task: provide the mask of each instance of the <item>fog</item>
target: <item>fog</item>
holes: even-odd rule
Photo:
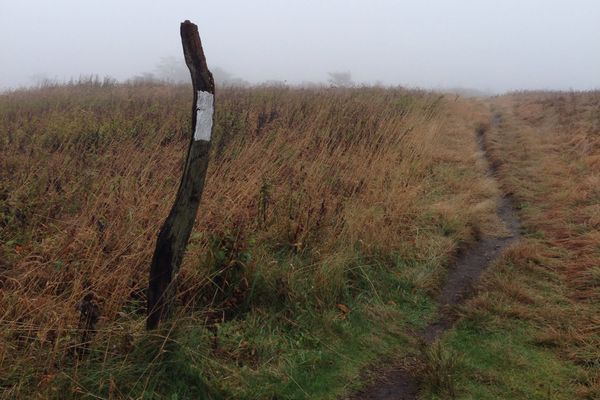
[[[463,87],[495,92],[522,89],[543,89],[580,90],[600,88],[600,2],[595,0],[451,0],[395,1],[312,0],[292,1],[258,0],[174,0],[170,1],[130,0],[88,0],[0,0],[0,88],[5,89],[31,84],[43,77],[55,80],[65,80],[82,75],[96,74],[123,80],[145,72],[155,72],[160,60],[170,56],[182,61],[178,24],[187,18],[199,26],[209,67],[218,67],[252,83],[275,80],[297,83],[308,81],[327,82],[329,72],[350,72],[354,82],[370,84],[377,83],[439,89]]]

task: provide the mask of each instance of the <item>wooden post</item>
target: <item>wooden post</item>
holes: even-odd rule
[[[169,214],[159,233],[151,265],[147,298],[147,329],[155,329],[161,321],[172,316],[176,291],[176,279],[186,246],[191,233],[201,198],[207,169],[214,116],[214,80],[207,66],[197,26],[186,19],[180,27],[183,50],[186,63],[190,71],[193,87],[192,127],[187,156],[182,177],[175,201]]]

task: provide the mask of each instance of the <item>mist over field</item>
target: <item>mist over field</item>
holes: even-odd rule
[[[85,399],[428,400],[445,399],[600,400],[600,23],[600,2],[593,0],[274,1],[0,0],[0,399]]]
[[[186,18],[198,24],[209,64],[229,73],[231,77],[253,83],[276,81],[298,84],[305,82],[327,82],[329,72],[350,72],[354,83],[397,85],[438,89],[469,88],[491,92],[525,89],[585,90],[600,87],[600,55],[597,41],[600,36],[600,3],[592,0],[561,1],[557,0],[455,1],[432,0],[420,2],[398,1],[273,1],[203,1],[179,0],[166,2],[133,0],[129,1],[3,1],[0,10],[0,48],[3,52],[0,67],[0,89],[31,85],[47,79],[62,81],[82,75],[96,74],[123,80],[149,73],[157,74],[158,67],[165,58],[182,63],[178,24]]]

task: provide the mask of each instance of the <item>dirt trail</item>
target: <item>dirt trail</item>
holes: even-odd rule
[[[417,333],[418,338],[428,345],[433,343],[455,323],[455,316],[451,308],[460,304],[468,297],[481,274],[509,245],[518,240],[520,233],[520,224],[510,197],[504,195],[500,200],[496,212],[498,216],[504,223],[510,234],[504,237],[495,237],[485,236],[461,254],[452,267],[449,268],[447,278],[437,300],[439,318]],[[413,400],[417,398],[419,387],[419,377],[413,373],[414,368],[410,368],[410,360],[404,360],[399,367],[387,372],[380,378],[360,392],[350,398],[357,400]],[[484,139],[485,132],[477,132],[477,141],[480,149],[483,153],[487,163],[487,176],[494,177],[496,167],[490,162]],[[501,117],[498,113],[492,117],[492,125],[496,127],[501,121]]]

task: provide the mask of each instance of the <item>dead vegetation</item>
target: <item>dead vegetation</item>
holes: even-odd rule
[[[286,345],[257,344],[243,324],[292,324],[298,332],[310,331],[302,317],[308,311],[349,324],[347,316],[362,316],[363,302],[370,315],[388,315],[395,308],[393,283],[398,281],[415,291],[436,292],[446,264],[460,243],[473,240],[480,231],[493,228],[496,191],[483,175],[469,119],[485,118],[485,113],[455,116],[471,108],[432,94],[388,89],[319,89],[256,88],[224,90],[218,93],[215,140],[203,200],[179,280],[180,323],[207,328],[200,340],[218,363],[199,367],[207,380],[214,378],[221,390],[245,390],[252,381],[231,369],[230,362],[256,368],[257,374],[280,374],[281,360],[294,354]],[[127,360],[132,350],[144,346],[143,317],[148,266],[156,233],[174,196],[189,128],[189,88],[158,85],[123,86],[90,82],[8,93],[0,97],[0,226],[1,230],[0,303],[2,385],[8,396],[33,392],[48,393],[60,386],[73,393],[101,393],[107,397],[126,398],[151,385],[152,369],[132,373]],[[83,349],[93,358],[96,390],[84,385],[83,369],[72,356]],[[232,349],[220,332],[229,325],[237,327],[243,339]],[[118,358],[117,375],[136,377],[123,385],[115,383],[115,373],[107,363]],[[386,283],[377,279],[379,265],[386,265]],[[355,375],[366,360],[347,365]],[[226,387],[216,376],[230,375]],[[285,334],[274,328],[274,340]]]
[[[597,113],[600,106],[600,96],[597,92],[581,93],[517,93],[496,99],[490,104],[499,116],[499,125],[488,134],[486,143],[504,190],[511,194],[518,208],[525,231],[522,241],[510,249],[488,275],[481,288],[481,294],[465,308],[466,321],[456,337],[464,339],[476,322],[480,332],[490,331],[473,340],[480,342],[491,341],[481,348],[473,341],[473,357],[485,358],[487,363],[494,365],[490,360],[508,354],[515,342],[523,346],[521,351],[531,357],[514,368],[532,385],[512,385],[506,372],[496,367],[490,368],[497,381],[487,388],[492,391],[506,384],[504,393],[515,396],[528,390],[531,397],[536,390],[533,385],[545,386],[555,398],[597,398],[600,392],[597,376],[600,370],[600,306],[600,282],[597,278],[597,267],[600,261],[600,232],[597,223],[600,200],[600,166],[597,162],[600,152],[600,126]],[[560,388],[553,388],[534,372],[536,363],[554,367],[555,378],[564,380]],[[493,329],[519,332],[504,339],[493,337]],[[496,355],[486,351],[485,346],[495,346]]]

